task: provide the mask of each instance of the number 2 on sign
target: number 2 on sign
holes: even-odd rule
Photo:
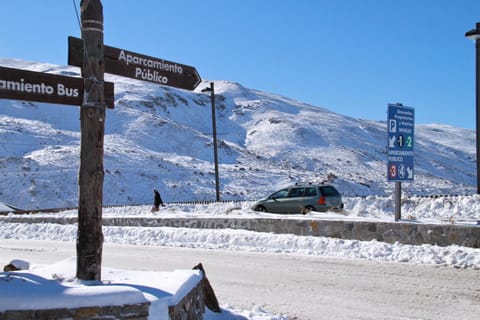
[[[412,148],[413,144],[413,140],[412,136],[408,136],[407,139],[406,144],[408,148]]]

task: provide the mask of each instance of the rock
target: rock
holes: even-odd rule
[[[11,261],[10,262],[10,263],[4,266],[4,272],[12,271],[27,270],[28,270],[30,266],[29,262],[23,260],[15,259]]]
[[[203,277],[201,285],[204,297],[204,302],[205,306],[212,311],[217,313],[221,313],[221,309],[219,305],[218,301],[212,287],[211,286],[207,277],[204,269],[202,263],[200,263],[192,268],[195,270],[199,270],[203,273]]]
[[[4,272],[16,271],[21,270],[17,268],[12,264],[11,263],[6,265],[5,265],[3,269]]]

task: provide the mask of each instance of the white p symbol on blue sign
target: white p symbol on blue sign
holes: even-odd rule
[[[389,132],[395,133],[396,131],[397,133],[397,121],[393,119],[390,119],[389,122]]]

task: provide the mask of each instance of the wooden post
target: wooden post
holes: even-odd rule
[[[83,280],[101,280],[102,249],[103,245],[102,220],[103,187],[104,173],[103,163],[104,147],[105,109],[104,86],[104,55],[103,32],[103,8],[100,0],[82,0],[80,4],[81,8],[82,36],[84,43],[84,54],[82,72],[85,84],[84,99],[80,112],[81,130],[81,142],[79,180],[78,229],[76,246],[77,250],[77,278]]]

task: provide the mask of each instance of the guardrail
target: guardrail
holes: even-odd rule
[[[6,215],[11,213],[20,215],[24,214],[47,213],[55,213],[70,210],[77,210],[79,207],[67,207],[55,208],[33,209],[21,209],[9,206],[13,210],[7,211],[0,211],[0,215]],[[200,200],[196,201],[186,201],[168,202],[164,202],[165,204],[176,205],[207,205],[217,203],[239,203],[248,202],[254,200],[222,200],[218,201],[212,200]],[[130,204],[108,205],[104,205],[103,208],[115,208],[129,206],[151,206],[151,204],[140,204]]]
[[[22,209],[16,208],[12,206],[8,206],[13,210],[9,211],[0,211],[0,215],[6,215],[10,213],[17,214],[24,214],[47,213],[53,213],[65,211],[70,210],[76,210],[79,208],[77,207],[45,208],[41,209]],[[184,201],[164,202],[165,204],[182,205],[207,205],[217,203],[240,203],[256,201],[257,199],[245,199],[241,200],[222,200],[218,201],[214,200],[200,200]],[[430,198],[434,199],[441,198],[452,198],[468,196],[473,196],[473,194],[468,195],[454,194],[455,195],[447,194],[438,194],[436,195],[409,195],[408,198],[414,198],[412,197],[423,198]],[[141,203],[143,204],[135,203],[130,204],[108,205],[102,206],[105,208],[111,208],[129,206],[150,206],[151,204]],[[356,197],[357,198],[367,198],[367,196],[344,196],[344,198]]]

